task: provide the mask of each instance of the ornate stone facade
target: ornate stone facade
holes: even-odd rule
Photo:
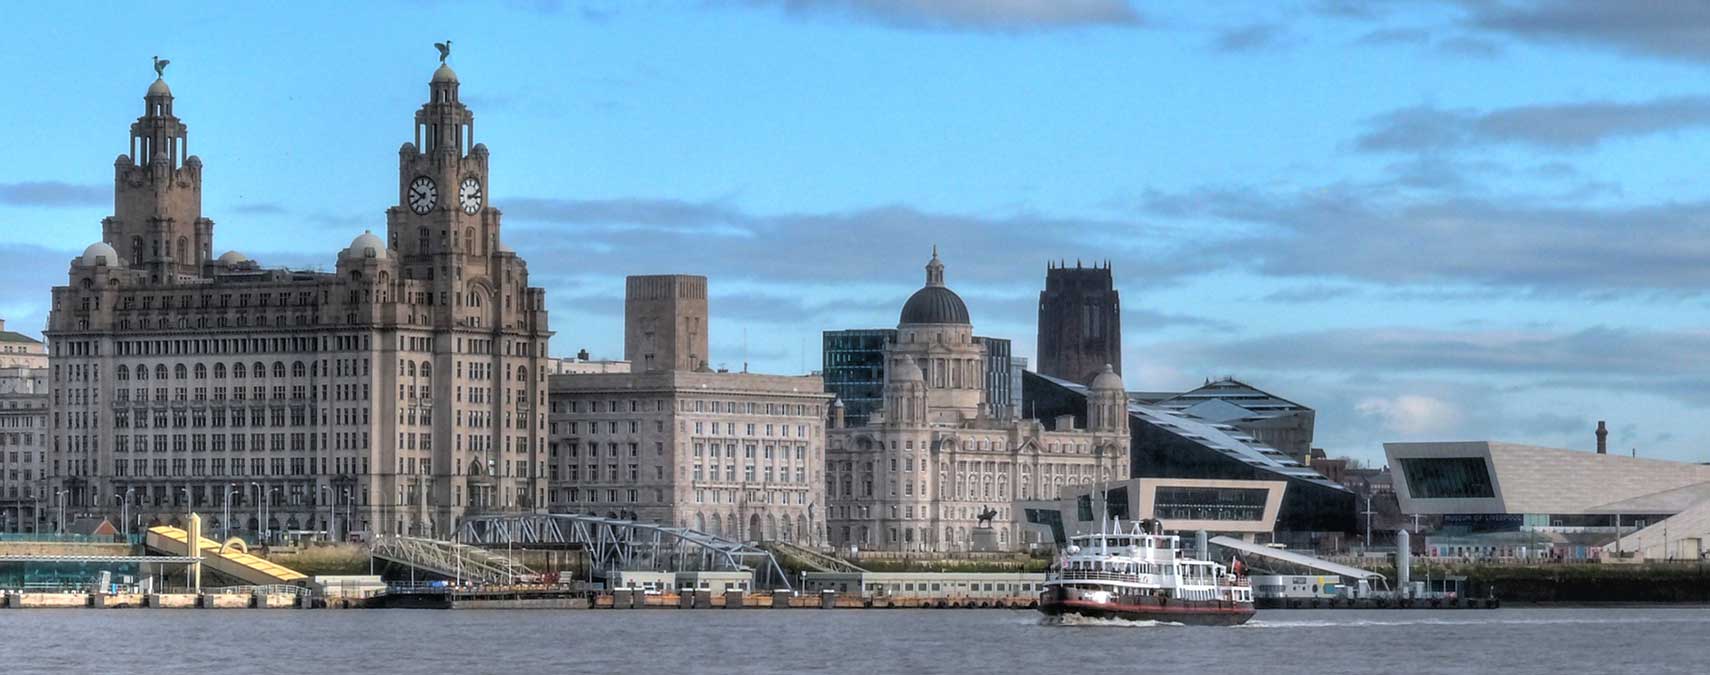
[[[52,530],[53,524],[41,520],[45,505],[52,504],[52,493],[44,494],[43,471],[49,439],[47,368],[0,367],[0,532],[31,532]]]
[[[1107,369],[1092,380],[1094,395],[1085,428],[1075,428],[1072,415],[1050,420],[992,418],[984,401],[985,346],[975,338],[964,301],[944,284],[944,266],[935,253],[927,266],[926,285],[906,302],[901,314],[897,340],[887,346],[883,405],[863,426],[845,428],[834,411],[827,452],[828,533],[832,543],[872,550],[905,551],[953,551],[974,549],[980,511],[996,510],[991,545],[1012,550],[1024,545],[1011,504],[1017,500],[1055,497],[1063,487],[1128,477],[1128,441],[1125,397],[1119,376]]]
[[[689,528],[737,540],[775,540],[814,545],[824,540],[825,420],[830,399],[820,378],[742,373],[673,370],[642,373],[569,374],[551,377],[552,511],[631,518]]]
[[[473,139],[473,114],[460,102],[458,77],[443,63],[430,79],[428,100],[415,115],[414,138],[399,149],[398,204],[387,210],[387,238],[364,232],[338,255],[334,273],[267,268],[235,251],[212,257],[214,223],[201,214],[203,162],[186,153],[187,126],[175,116],[173,93],[160,78],[149,87],[126,154],[115,163],[115,214],[103,221],[102,238],[69,264],[68,284],[54,289],[49,324],[52,442],[46,467],[52,490],[63,490],[72,515],[117,515],[124,500],[142,524],[171,521],[191,507],[209,516],[209,531],[329,530],[335,514],[338,531],[448,536],[464,513],[490,509],[541,509],[545,503],[545,356],[549,332],[544,290],[529,286],[527,265],[500,241],[500,212],[487,203],[489,151]]]
[[[636,372],[569,373],[550,377],[551,505],[556,512],[588,513],[663,523],[739,540],[775,540],[815,544],[824,541],[825,422],[831,398],[819,376],[783,376],[709,370],[707,366],[707,278],[690,275],[629,276],[625,315],[625,350]]]

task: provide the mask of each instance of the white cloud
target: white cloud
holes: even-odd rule
[[[1389,398],[1377,397],[1364,398],[1356,406],[1356,411],[1363,415],[1379,419],[1385,429],[1407,437],[1432,436],[1453,432],[1460,426],[1463,416],[1454,405],[1442,400],[1427,396],[1405,394]]]

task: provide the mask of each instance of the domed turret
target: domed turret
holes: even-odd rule
[[[122,266],[122,262],[115,249],[111,246],[104,242],[97,242],[88,246],[80,257],[80,261],[82,265],[93,267],[100,266]]]
[[[349,246],[340,253],[340,259],[350,258],[357,259],[371,258],[376,259],[387,259],[390,255],[383,240],[370,232],[366,231],[354,239]]]
[[[940,262],[934,245],[932,258],[926,266],[927,274],[926,285],[911,296],[903,306],[898,324],[971,324],[966,305],[959,295],[944,285],[944,265]]]
[[[431,83],[458,82],[457,74],[446,64],[442,63],[434,72],[431,81]]]
[[[1124,391],[1123,381],[1110,364],[1106,364],[1101,372],[1094,377],[1090,384],[1090,389],[1094,391]]]
[[[921,382],[925,379],[922,371],[912,358],[902,357],[896,359],[892,367],[888,369],[889,379],[898,382]]]
[[[249,260],[245,255],[237,251],[228,251],[219,256],[217,260],[221,263],[229,265],[234,265],[243,263]]]
[[[160,96],[171,96],[172,94],[169,87],[162,78],[157,78],[149,87],[145,96],[151,97]]]

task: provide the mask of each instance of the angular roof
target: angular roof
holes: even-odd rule
[[[1654,514],[1675,513],[1690,506],[1699,486],[1710,482],[1710,466],[1682,462],[1490,441],[1384,443],[1385,454],[1397,471],[1396,490],[1404,512],[1463,514],[1552,514],[1561,515],[1614,513],[1619,509],[1634,508],[1624,513],[1640,513],[1641,506]],[[1464,497],[1414,498],[1402,461],[1437,458],[1484,459],[1492,490],[1490,497]]]
[[[1195,416],[1207,419],[1227,420],[1271,417],[1299,412],[1312,412],[1311,408],[1264,391],[1233,378],[1223,378],[1207,382],[1198,388],[1158,400],[1155,405],[1172,409],[1193,411]],[[1206,407],[1210,402],[1222,404],[1214,407]]]
[[[1300,463],[1282,451],[1264,444],[1233,426],[1214,420],[1201,419],[1185,409],[1174,409],[1161,406],[1138,403],[1131,397],[1128,406],[1129,415],[1196,443],[1211,451],[1221,454],[1254,468],[1289,478],[1307,481],[1340,491],[1349,491],[1346,487],[1329,479],[1317,471]],[[1083,385],[1029,371],[1028,375],[1038,377],[1083,396],[1089,392]]]
[[[37,344],[41,344],[40,340],[31,337],[14,331],[6,331],[0,330],[0,342],[11,342]]]

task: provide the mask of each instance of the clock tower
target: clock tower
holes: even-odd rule
[[[407,275],[419,279],[432,279],[448,271],[449,255],[463,265],[483,266],[479,260],[497,252],[500,214],[487,206],[488,149],[473,141],[473,114],[459,99],[459,82],[454,71],[442,62],[430,81],[430,97],[415,114],[414,142],[400,147],[398,204],[388,210],[389,245],[403,255]]]
[[[500,241],[501,212],[488,203],[489,154],[486,146],[474,142],[474,114],[461,102],[459,77],[446,63],[442,60],[429,81],[429,99],[415,112],[413,140],[399,148],[398,201],[387,210],[388,237],[385,247],[395,259],[395,282],[388,292],[400,302],[398,332],[381,339],[382,344],[400,345],[400,359],[411,359],[411,345],[432,353],[430,393],[414,399],[418,420],[436,420],[431,440],[396,450],[397,456],[385,458],[389,467],[401,458],[407,470],[398,478],[405,491],[424,476],[407,472],[412,456],[427,476],[416,505],[431,512],[430,520],[440,529],[470,512],[544,509],[547,503],[544,468],[545,436],[545,359],[549,337],[544,290],[529,286],[527,264]],[[355,258],[344,274],[356,271]]]
[[[178,279],[199,274],[202,264],[211,260],[213,222],[201,215],[202,160],[187,153],[187,127],[173,112],[173,94],[161,76],[152,83],[145,94],[145,113],[131,125],[129,153],[119,155],[115,163],[114,215],[102,220],[103,240],[115,249],[121,261],[133,269],[147,270],[155,283],[172,283]],[[165,63],[157,61],[157,70],[163,70]]]

